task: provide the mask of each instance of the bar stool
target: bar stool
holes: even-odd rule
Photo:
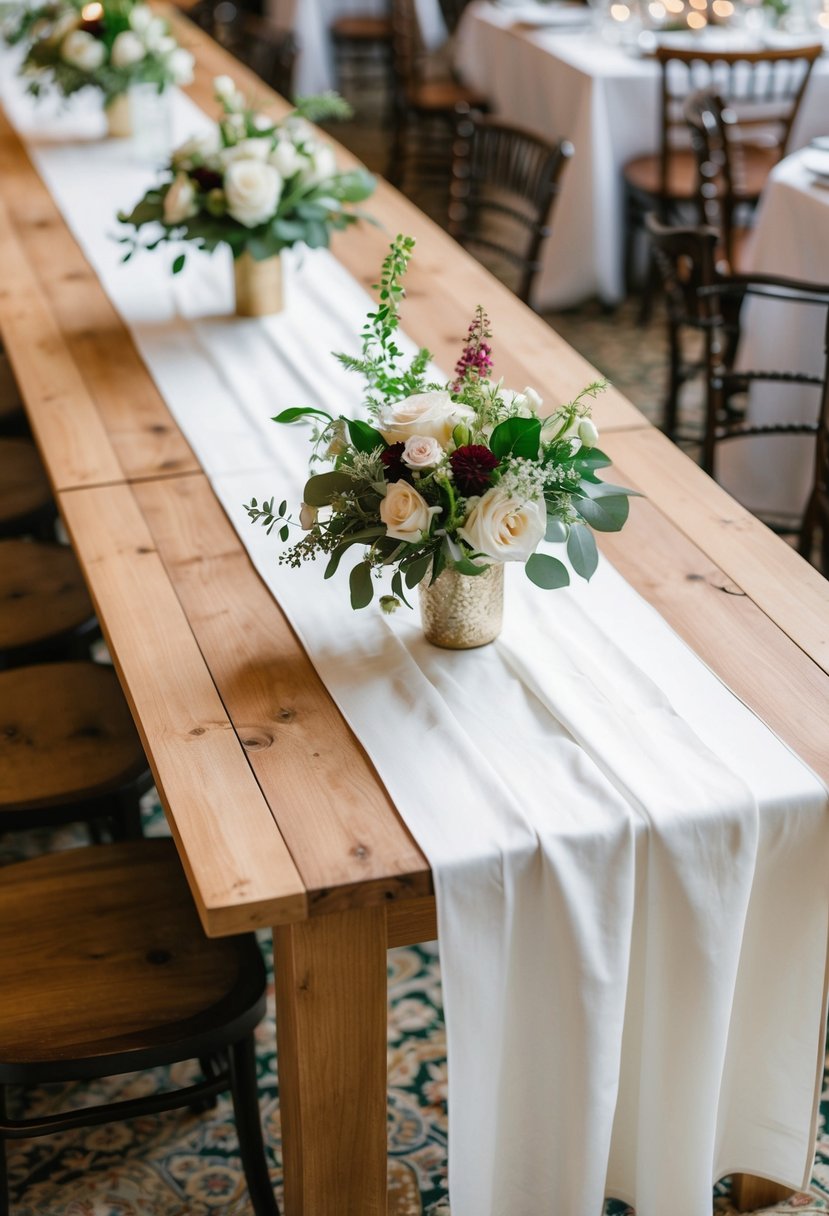
[[[91,662],[73,661],[14,668],[0,672],[0,831],[79,821],[109,820],[116,835],[140,837],[140,797],[152,786],[152,778],[125,699],[112,668]]]
[[[253,1032],[265,1013],[266,971],[253,934],[210,940],[204,935],[172,841],[161,839],[67,850],[7,866],[0,873],[0,1145],[0,1216],[10,1214],[4,1142],[196,1105],[218,1093],[231,1089],[243,1166],[255,1216],[279,1216],[267,1168],[259,1112]],[[8,1118],[5,1088],[106,1077],[189,1060],[202,1059],[206,1079],[176,1090],[32,1118]]]
[[[79,566],[71,549],[58,544],[18,539],[0,540],[0,669],[52,657],[88,655],[88,645],[100,633]]]
[[[29,440],[17,438],[1,438],[0,443],[0,537],[33,533],[45,536],[57,515],[46,475],[34,444]]]

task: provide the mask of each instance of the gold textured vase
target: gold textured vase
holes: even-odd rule
[[[129,92],[124,92],[113,98],[105,108],[105,113],[107,121],[108,135],[113,138],[123,138],[131,136],[133,131],[131,106]]]
[[[452,569],[445,569],[433,584],[429,586],[428,577],[419,584],[419,592],[422,623],[426,639],[436,646],[452,649],[464,649],[480,647],[493,641],[501,631],[503,616],[504,569],[502,563],[495,563],[479,575],[464,575]]]
[[[234,260],[234,269],[236,304],[236,315],[248,317],[260,317],[280,312],[283,307],[282,257],[278,254],[257,262],[248,252],[244,252],[241,256]]]

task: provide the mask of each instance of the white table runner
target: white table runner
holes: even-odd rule
[[[47,123],[6,75],[3,99],[40,173],[128,326],[161,391],[262,575],[280,602],[435,870],[449,1058],[450,1186],[453,1216],[598,1216],[605,1193],[635,1202],[639,1216],[710,1216],[712,1181],[733,1170],[757,1173],[798,1188],[809,1181],[823,1048],[829,825],[826,791],[808,769],[721,684],[606,562],[590,584],[545,594],[508,568],[506,628],[497,643],[476,652],[443,652],[426,645],[411,615],[350,612],[345,572],[325,583],[319,567],[293,571],[277,565],[278,544],[248,523],[241,501],[273,493],[298,502],[306,474],[307,432],[275,426],[268,417],[289,405],[314,404],[351,414],[360,384],[326,355],[329,349],[355,349],[368,297],[325,252],[289,259],[285,314],[261,322],[231,317],[230,259],[192,254],[180,280],[169,278],[169,251],[119,266],[112,216],[144,192],[149,172],[131,162],[127,144],[93,142],[103,120],[83,104]],[[176,138],[203,127],[206,118],[183,97],[175,96]]]

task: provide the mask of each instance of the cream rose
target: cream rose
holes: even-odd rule
[[[386,527],[387,536],[397,540],[415,543],[421,540],[424,533],[428,532],[433,514],[440,513],[441,507],[430,507],[416,489],[404,481],[397,481],[389,485],[385,496],[380,503],[379,511],[381,519]]]
[[[336,159],[332,148],[326,144],[318,144],[311,149],[309,158],[306,162],[307,168],[302,181],[308,186],[315,185],[335,175],[337,171]]]
[[[378,427],[387,443],[405,442],[410,436],[433,437],[444,447],[448,443],[455,425],[460,421],[474,419],[474,412],[467,407],[453,402],[448,392],[439,390],[411,396],[401,401],[385,406],[378,417]]]
[[[118,34],[113,42],[110,56],[112,65],[117,68],[126,68],[143,60],[146,56],[146,49],[138,35],[130,30],[125,30]]]
[[[402,456],[403,462],[411,468],[416,470],[433,468],[441,462],[444,454],[441,445],[434,437],[428,436],[415,435],[406,440]]]
[[[314,526],[317,521],[318,515],[318,509],[303,502],[301,506],[300,514],[299,518],[300,526],[303,530],[310,531]]]
[[[226,166],[238,160],[253,160],[264,161],[268,159],[271,149],[271,144],[269,139],[265,137],[260,138],[252,137],[242,140],[231,146],[221,150],[220,159]]]
[[[526,561],[544,537],[546,528],[546,506],[543,498],[522,502],[510,496],[503,490],[495,485],[477,500],[470,500],[473,504],[464,526],[458,530],[458,535],[475,551],[500,562],[513,561]]]
[[[174,151],[172,159],[173,166],[177,168],[190,167],[196,162],[200,163],[217,153],[220,147],[220,141],[217,127],[211,127],[203,133],[192,137],[183,143]]]
[[[307,165],[307,159],[292,141],[283,139],[278,142],[270,155],[269,159],[285,180],[293,176]]]
[[[193,182],[185,173],[178,173],[164,197],[163,204],[163,219],[165,224],[173,226],[180,224],[195,214],[197,210],[196,199],[196,192]]]
[[[86,31],[77,29],[67,34],[60,46],[60,54],[64,61],[74,67],[86,72],[93,72],[102,66],[106,55],[106,49],[104,43],[94,37]]]
[[[282,188],[282,178],[274,166],[251,158],[232,162],[226,172],[224,184],[228,213],[240,223],[249,228],[254,228],[272,218],[276,210]]]
[[[178,85],[184,85],[192,83],[194,79],[194,68],[195,60],[192,53],[183,48],[177,47],[170,53],[167,63],[174,83]]]

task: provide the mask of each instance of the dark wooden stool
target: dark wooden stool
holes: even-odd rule
[[[47,478],[34,444],[29,440],[17,438],[0,438],[0,537],[19,535],[29,532],[45,537],[56,516],[56,512]]]
[[[79,658],[89,643],[99,632],[92,605],[78,564],[71,549],[54,543],[10,539],[0,541],[0,668],[74,653]]]
[[[109,817],[115,831],[131,836],[140,836],[139,798],[153,784],[141,744],[113,669],[91,662],[75,661],[14,668],[0,673],[0,830]]]
[[[255,1216],[279,1216],[266,1164],[259,1112],[253,1034],[265,1011],[266,972],[253,934],[212,940],[205,937],[172,842],[161,839],[68,850],[5,867],[0,873],[0,1136],[0,1216],[9,1216],[4,1141],[48,1134],[195,1104],[231,1088],[243,1164]],[[58,1114],[16,1120],[6,1117],[5,1087],[105,1077],[192,1059],[205,1060],[205,1080],[181,1089]]]

